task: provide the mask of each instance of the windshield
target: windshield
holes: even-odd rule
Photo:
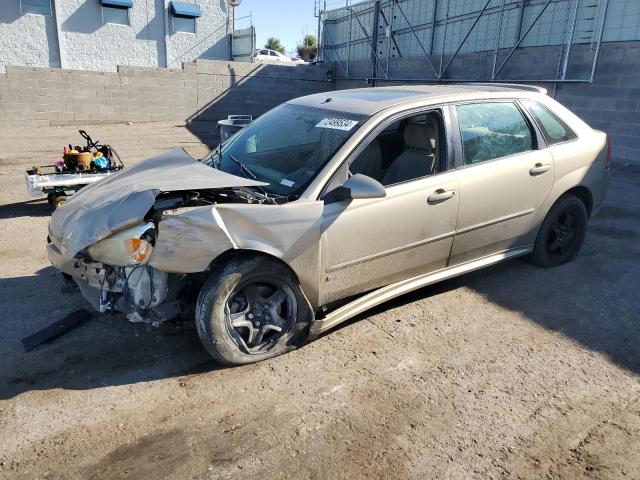
[[[366,116],[296,105],[283,104],[265,114],[236,134],[221,146],[219,155],[216,151],[202,162],[231,174],[253,178],[270,184],[262,188],[268,193],[283,196],[298,196],[343,144],[366,120]]]

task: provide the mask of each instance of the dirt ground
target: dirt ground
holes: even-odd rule
[[[293,353],[257,365],[223,369],[211,361],[200,345],[192,322],[170,322],[158,328],[128,323],[122,315],[96,316],[58,340],[25,354],[20,339],[85,304],[78,293],[61,293],[62,282],[46,258],[45,241],[49,211],[45,202],[27,200],[23,178],[25,167],[55,159],[65,142],[80,142],[74,127],[0,132],[0,356],[0,478],[158,479],[289,478],[495,478],[640,478],[640,168],[616,167],[608,202],[591,222],[584,249],[574,263],[543,271],[519,259],[404,296],[371,312]],[[113,143],[126,161],[134,162],[180,144],[197,157],[209,149],[187,128],[166,124],[87,127],[95,138]]]

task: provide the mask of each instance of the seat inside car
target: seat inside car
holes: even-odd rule
[[[438,162],[438,119],[433,115],[427,115],[425,124],[409,122],[404,129],[404,137],[405,149],[391,164],[384,175],[382,184],[388,185],[426,176],[435,173]]]

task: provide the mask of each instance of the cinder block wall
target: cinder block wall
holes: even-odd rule
[[[179,69],[152,68],[120,66],[117,72],[96,72],[27,67],[8,67],[6,74],[0,74],[0,127],[67,125],[82,125],[102,123],[169,121],[183,122],[212,121],[224,118],[229,114],[250,114],[257,116],[280,103],[299,96],[330,90],[333,84],[326,81],[328,68],[310,65],[285,66],[209,60],[198,60]]]
[[[616,162],[640,164],[640,41],[625,42],[608,42],[602,44],[593,83],[552,83],[542,84],[556,100],[568,107],[593,127],[609,133],[612,140],[612,156]],[[558,46],[526,48],[519,50],[505,66],[499,78],[527,78],[533,70],[538,78],[546,71],[549,78],[554,78],[558,68]],[[377,81],[377,86],[422,82],[427,83],[436,81],[434,73],[424,57],[392,58],[389,65],[389,81]],[[489,81],[493,59],[492,51],[462,55],[455,60],[448,72],[449,78],[463,78],[467,80]],[[344,80],[344,73],[338,64],[334,65],[337,89],[362,87],[367,85],[363,79],[371,75],[371,63],[367,59],[349,62],[349,78],[360,78],[360,80]],[[568,78],[588,78],[591,71],[593,52],[588,46],[573,46],[568,72]]]

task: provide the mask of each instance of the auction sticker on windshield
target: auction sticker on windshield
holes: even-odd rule
[[[317,128],[324,128],[340,130],[346,131],[350,131],[354,126],[358,124],[358,121],[354,120],[338,118],[325,118],[316,125]]]

